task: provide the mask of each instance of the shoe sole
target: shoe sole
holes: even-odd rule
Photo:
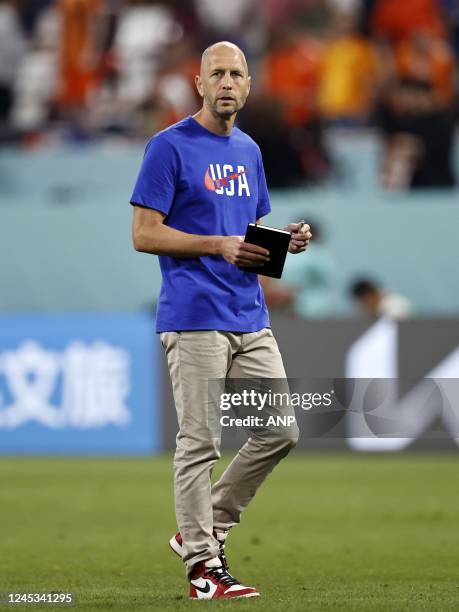
[[[178,543],[174,535],[169,541],[169,545],[173,552],[182,559],[182,551],[183,547],[179,544]]]
[[[189,600],[194,601],[203,601],[220,600],[227,599],[225,600],[232,599],[258,597],[260,597],[260,593],[250,593],[248,594],[242,595],[238,595],[227,597],[223,597],[212,599],[201,598],[193,597],[189,597]]]

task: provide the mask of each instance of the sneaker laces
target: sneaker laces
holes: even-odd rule
[[[227,571],[229,570],[229,567],[225,552],[225,542],[217,539],[219,543],[219,555],[218,555],[224,569]]]
[[[206,568],[205,574],[213,577],[217,580],[224,585],[230,587],[228,586],[240,585],[241,583],[227,571],[227,569],[223,567],[216,567],[214,568]]]

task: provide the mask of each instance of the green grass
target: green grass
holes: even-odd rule
[[[459,454],[363,455],[359,454],[305,455],[293,453],[270,476],[230,537],[227,548],[232,571],[242,580],[259,588],[263,596],[256,600],[196,603],[188,601],[183,565],[168,549],[168,539],[174,531],[171,456],[148,459],[63,459],[24,458],[0,459],[0,591],[40,592],[59,591],[76,593],[76,610],[194,610],[196,606],[244,610],[370,611],[440,611],[459,610]],[[14,606],[20,610],[45,609],[43,605]]]

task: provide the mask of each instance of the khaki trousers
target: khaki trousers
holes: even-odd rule
[[[220,433],[214,423],[220,423],[220,405],[209,394],[209,381],[217,379],[283,379],[284,389],[287,384],[285,372],[278,346],[270,327],[256,332],[242,333],[218,331],[197,331],[163,332],[160,336],[169,367],[179,427],[174,462],[174,488],[176,519],[183,541],[188,577],[195,563],[217,556],[219,552],[218,543],[213,535],[213,530],[227,530],[239,522],[241,514],[264,479],[297,442],[299,432],[295,421],[291,426],[273,429],[251,428],[249,437],[219,480],[212,486],[211,477],[213,466],[220,457]],[[293,408],[283,406],[279,408],[270,408],[271,414],[294,415]]]

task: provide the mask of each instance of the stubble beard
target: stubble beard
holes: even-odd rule
[[[225,120],[229,120],[232,116],[237,114],[238,110],[235,110],[226,112],[222,112],[215,109],[215,115],[219,118]]]
[[[234,116],[243,108],[245,101],[242,103],[237,102],[232,110],[218,110],[217,105],[217,101],[212,104],[210,100],[206,99],[206,104],[208,108],[214,117],[223,120],[227,121],[233,116]]]

